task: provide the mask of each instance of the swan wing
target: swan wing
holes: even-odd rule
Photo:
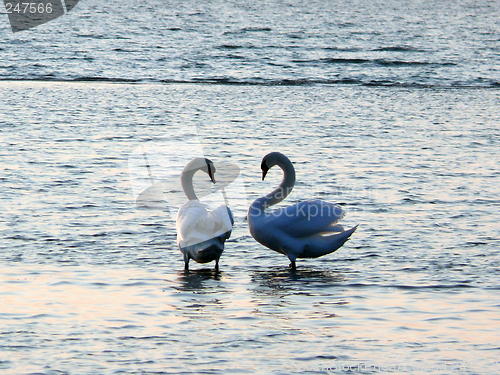
[[[336,225],[345,215],[345,211],[338,205],[319,200],[301,202],[297,204],[289,206],[277,211],[268,213],[274,226],[287,233],[292,237],[297,238],[313,236],[321,233],[334,231],[340,228]]]
[[[230,236],[234,222],[234,219],[231,210],[226,205],[221,205],[210,213],[215,224],[215,229],[214,236],[217,237],[223,234],[227,233],[226,240]]]
[[[214,230],[214,223],[207,210],[207,206],[198,201],[193,200],[184,204],[179,210],[177,217],[177,229],[178,239],[182,240],[186,243],[190,243],[197,240],[205,240],[211,238]]]
[[[358,224],[355,227],[338,233],[326,236],[320,235],[315,235],[298,240],[299,244],[293,244],[296,245],[288,250],[287,255],[290,259],[299,258],[316,258],[333,252],[343,246],[345,242],[349,240],[350,236],[357,230]]]

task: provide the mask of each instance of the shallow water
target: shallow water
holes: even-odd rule
[[[340,3],[283,1],[250,4],[246,2],[152,1],[145,3],[81,1],[69,14],[28,31],[12,34],[5,14],[0,26],[0,239],[0,371],[9,374],[118,374],[332,373],[499,374],[500,317],[499,146],[499,1],[384,2],[355,0]],[[314,198],[340,203],[347,212],[343,226],[361,224],[351,240],[333,254],[317,259],[299,260],[297,272],[290,271],[287,258],[261,246],[249,235],[243,213],[252,200],[270,191],[282,178],[274,168],[262,183],[260,161],[268,151],[281,151],[296,165],[296,188],[283,204]],[[166,177],[180,157],[192,149],[201,150],[210,160],[239,168],[237,195],[230,204],[237,220],[221,260],[221,273],[215,274],[212,264],[191,264],[192,271],[185,275],[172,215],[182,195],[177,179]],[[149,181],[130,160],[148,151]],[[146,207],[137,195],[137,185],[152,183]]]
[[[106,83],[0,82],[0,94],[4,101],[1,123],[1,282],[1,368],[8,373],[82,374],[149,373],[344,373],[348,365],[361,374],[382,372],[491,374],[498,373],[499,290],[498,169],[498,94],[493,89],[428,89],[345,86],[237,86],[198,84],[112,84]],[[351,240],[334,254],[317,259],[299,261],[296,273],[289,270],[287,258],[262,247],[249,236],[245,221],[238,221],[221,260],[221,274],[214,274],[212,266],[193,263],[190,275],[183,274],[183,261],[175,242],[175,224],[165,207],[137,208],[130,183],[128,158],[138,145],[156,140],[186,124],[195,124],[204,153],[215,161],[228,161],[241,167],[248,201],[270,190],[282,176],[272,169],[264,182],[260,182],[260,160],[267,151],[280,150],[295,163],[298,183],[288,202],[315,197],[342,204],[347,212],[345,226],[361,224]]]

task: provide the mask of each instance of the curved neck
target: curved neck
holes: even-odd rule
[[[295,171],[292,163],[288,159],[284,158],[280,158],[276,163],[283,171],[284,174],[283,179],[279,186],[270,193],[262,197],[257,199],[253,202],[251,206],[252,208],[261,212],[267,208],[280,202],[284,200],[291,192],[294,186],[295,182]]]
[[[193,177],[196,172],[197,172],[197,168],[196,170],[189,169],[191,170],[184,170],[181,174],[181,182],[182,188],[184,192],[188,199],[189,200],[198,200],[193,187]]]
[[[202,170],[203,167],[206,167],[206,160],[201,158],[195,158],[186,165],[181,174],[181,182],[182,188],[189,201],[190,200],[198,200],[194,190],[193,183],[193,177],[197,171]]]

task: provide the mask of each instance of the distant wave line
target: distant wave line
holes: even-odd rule
[[[268,79],[259,77],[239,79],[226,77],[179,79],[164,79],[142,78],[135,79],[114,77],[86,76],[71,78],[59,78],[51,76],[42,76],[12,79],[14,78],[0,77],[0,82],[64,82],[68,83],[75,82],[111,83],[118,84],[200,84],[223,85],[248,86],[292,86],[337,85],[351,85],[385,87],[431,88],[441,89],[451,89],[464,88],[469,89],[496,88],[500,88],[500,81],[492,80],[484,80],[480,83],[439,83],[403,82],[388,80],[347,78],[336,78],[330,79],[326,78]]]
[[[451,62],[438,62],[416,61],[397,60],[377,59],[355,58],[330,58],[311,59],[299,60],[292,60],[293,63],[304,64],[324,63],[333,64],[372,64],[384,66],[418,66],[422,65],[437,66],[454,66],[458,64]]]

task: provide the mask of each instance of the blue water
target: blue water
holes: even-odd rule
[[[273,1],[251,4],[241,1],[150,1],[138,4],[114,0],[104,3],[92,0],[80,2],[68,15],[29,31],[15,34],[11,32],[5,15],[0,27],[2,38],[0,45],[1,54],[0,79],[15,80],[92,80],[174,82],[195,82],[291,84],[328,83],[378,85],[496,87],[500,84],[499,1],[443,1],[436,3],[417,1],[350,1],[339,3],[320,1]]]
[[[495,374],[499,371],[500,290],[499,87],[499,3],[495,1],[422,3],[361,1],[344,3],[277,1],[255,4],[239,2],[158,2],[138,3],[85,1],[60,19],[13,35],[4,14],[0,45],[0,239],[0,370],[7,374],[152,374],[207,373],[323,374],[330,373]],[[136,149],[152,144],[165,145],[188,128],[195,131],[205,155],[216,162],[228,162],[240,167],[247,203],[271,190],[282,178],[274,168],[262,183],[259,162],[268,151],[281,151],[295,164],[298,184],[283,204],[314,198],[340,203],[346,211],[344,226],[360,225],[353,238],[335,253],[321,258],[298,261],[296,273],[289,270],[287,258],[255,243],[242,219],[237,221],[216,274],[210,265],[191,264],[192,272],[186,276],[169,207],[173,192],[169,190],[157,206],[139,207],[134,197],[129,159]]]

